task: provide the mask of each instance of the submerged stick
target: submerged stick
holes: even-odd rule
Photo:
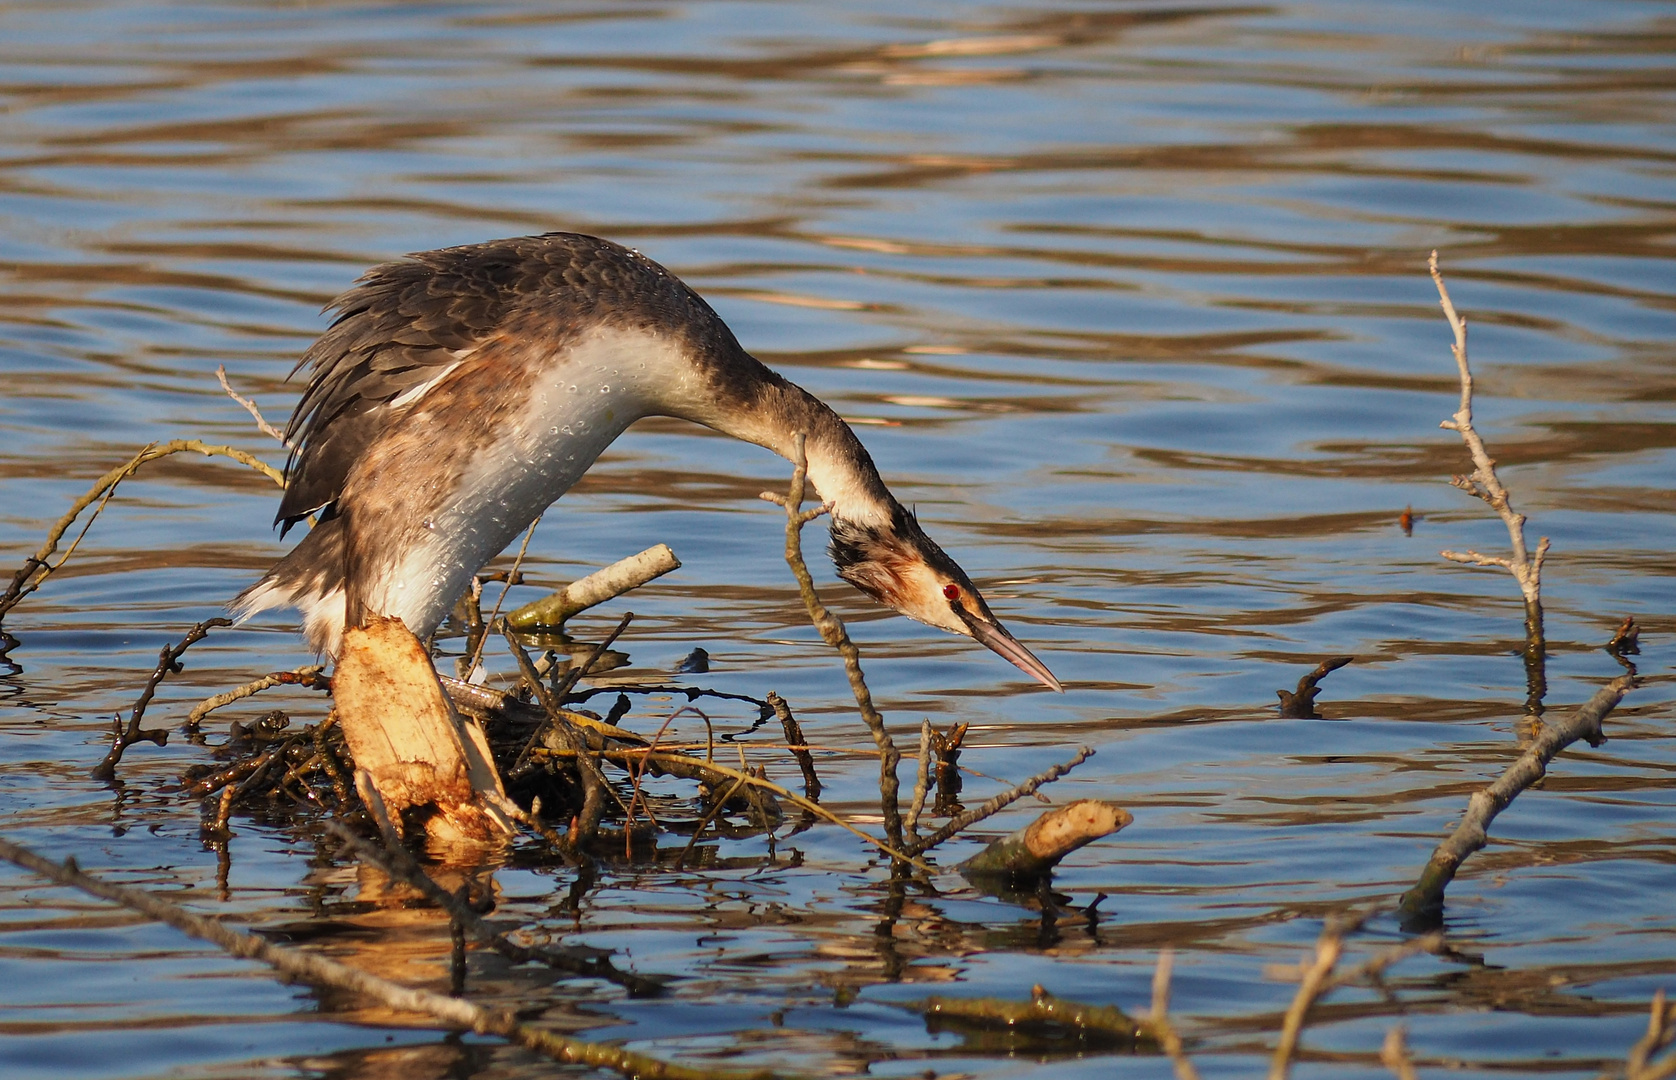
[[[107,498],[122,481],[135,473],[144,464],[182,452],[196,452],[208,456],[228,457],[262,473],[284,489],[285,477],[277,470],[244,451],[229,446],[208,444],[189,439],[147,446],[128,461],[104,474],[70,508],[52,527],[40,548],[14,574],[10,584],[0,599],[0,619],[25,597],[36,590],[65,560],[52,564],[48,561],[57,550],[61,539],[83,510],[102,498]]]
[[[1563,749],[1582,737],[1595,747],[1605,741],[1601,722],[1636,683],[1634,676],[1622,675],[1600,689],[1566,721],[1544,725],[1527,749],[1496,781],[1472,795],[1460,825],[1435,850],[1417,883],[1402,896],[1399,909],[1407,929],[1435,927],[1441,923],[1444,893],[1463,860],[1487,844],[1487,829],[1493,820],[1519,794],[1544,777],[1547,764]]]
[[[827,644],[840,653],[860,713],[880,752],[880,782],[881,810],[889,843],[898,848],[903,847],[903,829],[898,796],[899,786],[897,772],[900,756],[867,688],[858,650],[848,635],[842,620],[828,609],[820,599],[801,551],[800,533],[803,526],[829,510],[825,505],[806,512],[801,510],[807,477],[804,432],[794,435],[794,470],[787,496],[764,492],[760,497],[783,507],[787,515],[785,558],[798,583],[800,593],[812,622]]]
[[[234,956],[264,962],[288,978],[345,991],[395,1010],[428,1015],[446,1026],[502,1037],[565,1064],[583,1064],[646,1080],[720,1080],[724,1078],[771,1077],[767,1071],[746,1073],[681,1066],[615,1047],[572,1038],[523,1025],[510,1010],[484,1008],[464,1000],[398,984],[328,958],[279,945],[196,914],[145,891],[119,886],[81,872],[72,861],[59,865],[1,838],[0,857],[57,883],[118,904],[209,943]]]
[[[516,630],[527,630],[539,627],[560,627],[571,617],[582,611],[614,598],[678,568],[682,565],[669,547],[661,543],[588,575],[543,598],[517,608],[506,616],[507,625]]]

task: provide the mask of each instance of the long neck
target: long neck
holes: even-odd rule
[[[833,517],[862,525],[885,526],[891,522],[897,503],[879,476],[872,459],[850,427],[823,402],[741,351],[711,370],[711,390],[702,402],[679,404],[668,412],[771,450],[790,461],[795,455],[795,435],[804,433],[808,477],[822,501],[833,503]]]

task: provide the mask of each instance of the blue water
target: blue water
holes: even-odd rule
[[[1090,1003],[1143,1007],[1160,946],[1176,949],[1174,1009],[1205,1075],[1261,1074],[1292,987],[1264,971],[1301,958],[1332,911],[1394,900],[1478,786],[1513,760],[1525,693],[1518,592],[1508,574],[1445,563],[1439,549],[1506,550],[1502,522],[1446,481],[1470,464],[1447,419],[1460,391],[1425,257],[1435,247],[1470,329],[1478,424],[1531,531],[1553,542],[1544,573],[1550,716],[1561,715],[1620,670],[1600,648],[1625,614],[1643,625],[1643,683],[1609,719],[1604,747],[1574,747],[1505,814],[1447,894],[1452,954],[1399,965],[1392,994],[1339,990],[1307,1029],[1297,1076],[1384,1075],[1377,1047],[1400,1020],[1420,1067],[1588,1077],[1622,1060],[1656,988],[1676,989],[1673,693],[1676,226],[1676,5],[1648,2],[1235,6],[730,3],[274,5],[87,2],[0,5],[0,566],[17,567],[92,480],[149,441],[194,437],[284,459],[215,381],[217,365],[277,423],[296,401],[285,375],[325,322],[318,310],[368,266],[414,250],[553,229],[592,231],[641,248],[703,292],[752,351],[850,418],[895,490],[1070,690],[1051,696],[980,648],[884,613],[815,567],[864,651],[870,684],[904,745],[921,722],[970,722],[968,803],[1091,744],[1098,755],[1049,792],[1121,803],[1136,823],[1067,860],[1055,883],[1078,909],[1105,892],[1097,928],[980,894],[946,871],[880,936],[885,876],[851,834],[823,826],[789,838],[719,842],[724,869],[615,865],[574,914],[558,909],[570,876],[526,848],[496,873],[501,918],[684,980],[656,1001],[473,954],[470,995],[669,1058],[872,1075],[1169,1076],[1162,1057],[1057,1059],[937,1032],[897,1005],[934,994],[1025,998],[1032,983]],[[87,776],[166,645],[281,556],[271,482],[224,459],[179,456],[127,480],[61,571],[5,618],[16,643],[0,663],[0,809],[6,837],[247,925],[320,927],[309,946],[408,981],[446,987],[447,928],[428,910],[404,907],[304,822],[240,813],[224,883],[193,804],[168,786],[262,708],[317,722],[319,696],[279,692],[207,723],[207,745],[135,746],[110,785]],[[19,872],[0,870],[0,1071],[9,1077],[538,1076],[547,1066],[490,1040],[458,1039],[306,990]],[[677,550],[682,570],[575,623],[593,641],[631,608],[630,673],[661,680],[696,645],[713,658],[694,686],[787,697],[819,744],[867,749],[840,667],[807,626],[780,554],[783,521],[756,493],[786,483],[779,459],[669,420],[638,424],[541,523],[524,568],[548,587],[660,541]],[[308,660],[290,613],[272,613],[196,645],[147,714],[173,726],[205,695]],[[831,751],[820,761],[832,807],[876,818],[873,760]],[[1277,720],[1274,691],[1341,653],[1358,659],[1324,680],[1318,720]],[[939,853],[947,867],[1036,812],[1027,801]],[[1403,937],[1389,915],[1351,939],[1351,961]],[[674,704],[660,700],[629,715],[649,731]],[[748,728],[754,711],[717,706],[722,729]],[[762,749],[776,779],[796,770]]]

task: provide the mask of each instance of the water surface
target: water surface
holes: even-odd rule
[[[889,921],[883,872],[849,834],[821,828],[779,842],[721,842],[704,872],[624,863],[568,912],[568,876],[526,851],[496,875],[503,916],[684,980],[656,1001],[473,956],[472,996],[656,1054],[844,1075],[1169,1076],[1164,1059],[1074,1056],[932,1032],[897,1004],[934,994],[1023,998],[1031,984],[1100,1005],[1142,1006],[1160,946],[1177,949],[1175,1003],[1206,1075],[1259,1073],[1292,989],[1264,968],[1297,960],[1332,911],[1389,902],[1410,882],[1473,790],[1513,759],[1525,690],[1518,594],[1508,575],[1443,562],[1439,549],[1505,550],[1503,524],[1446,481],[1470,463],[1450,431],[1459,388],[1424,256],[1435,247],[1471,326],[1479,424],[1532,530],[1554,544],[1545,571],[1551,711],[1582,701],[1620,669],[1599,647],[1629,613],[1643,624],[1642,685],[1612,716],[1603,748],[1575,748],[1502,818],[1448,895],[1453,956],[1408,961],[1381,995],[1342,991],[1309,1030],[1299,1076],[1380,1075],[1379,1040],[1401,1018],[1421,1067],[1592,1077],[1639,1036],[1651,992],[1676,985],[1673,708],[1676,226],[1676,7],[1666,3],[1163,5],[52,3],[0,7],[0,552],[16,567],[92,480],[148,441],[192,436],[284,459],[215,383],[218,364],[277,421],[296,399],[285,375],[325,322],[318,310],[367,266],[414,250],[560,228],[595,232],[642,249],[704,293],[750,349],[851,419],[891,484],[1070,690],[1053,696],[971,644],[884,614],[816,567],[859,641],[880,703],[905,742],[923,717],[975,727],[966,765],[1012,782],[1090,744],[1099,752],[1052,793],[1122,803],[1136,823],[1066,862],[1056,884],[1077,908],[1106,893],[1095,927],[982,895],[948,872]],[[377,886],[310,828],[240,816],[224,870],[172,783],[210,747],[137,745],[111,785],[87,777],[164,646],[278,558],[272,483],[227,461],[177,456],[126,482],[63,570],[10,615],[0,686],[0,801],[9,838],[243,923],[304,934],[318,947],[428,985],[445,986],[446,926],[376,904]],[[296,987],[16,871],[0,871],[0,1065],[8,1076],[526,1076],[546,1067],[492,1042],[447,1038]],[[637,424],[539,527],[525,569],[549,585],[664,540],[684,569],[576,624],[594,640],[631,605],[634,670],[659,677],[696,645],[714,658],[698,686],[787,697],[821,744],[866,747],[840,668],[809,630],[779,554],[782,520],[755,496],[786,478],[771,455],[668,420]],[[309,659],[286,612],[199,644],[148,714],[175,725],[203,695]],[[1340,653],[1357,661],[1326,679],[1319,720],[1276,719],[1274,691]],[[873,764],[836,753],[821,761],[835,808],[869,812]],[[1353,943],[1356,954],[1402,937],[1383,916]],[[299,693],[271,702],[312,723],[324,707]],[[988,825],[992,836],[1030,819],[1024,804]],[[714,715],[729,731],[750,726],[749,708]],[[942,852],[945,867],[977,849],[978,835]]]

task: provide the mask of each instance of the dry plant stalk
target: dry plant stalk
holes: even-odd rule
[[[1286,1080],[1294,1053],[1309,1010],[1330,987],[1330,976],[1342,953],[1344,935],[1360,926],[1365,917],[1352,916],[1346,919],[1329,918],[1318,939],[1313,961],[1301,968],[1300,986],[1284,1017],[1280,1034],[1268,1073],[1269,1080]]]
[[[1566,721],[1545,724],[1521,756],[1497,780],[1472,795],[1460,825],[1434,851],[1418,882],[1402,896],[1399,909],[1408,928],[1437,926],[1441,922],[1444,892],[1463,861],[1487,843],[1487,829],[1493,820],[1519,794],[1544,777],[1547,764],[1563,749],[1582,737],[1595,747],[1605,741],[1601,722],[1635,684],[1635,677],[1623,674],[1599,690]]]
[[[1630,1050],[1625,1063],[1624,1080],[1665,1080],[1676,1075],[1676,1051],[1658,1061],[1651,1061],[1653,1055],[1671,1046],[1676,1040],[1676,1004],[1667,1004],[1663,988],[1655,992],[1650,1011],[1647,1031]]]
[[[1472,424],[1473,381],[1468,362],[1466,320],[1456,311],[1438,267],[1437,253],[1434,249],[1429,258],[1430,273],[1439,292],[1441,306],[1454,334],[1452,351],[1458,367],[1461,386],[1460,406],[1452,419],[1441,422],[1440,427],[1459,432],[1476,466],[1471,476],[1455,476],[1451,483],[1488,504],[1504,520],[1512,545],[1512,557],[1488,556],[1473,550],[1465,552],[1441,551],[1443,558],[1470,565],[1499,566],[1510,571],[1520,588],[1526,609],[1527,649],[1540,651],[1543,647],[1540,577],[1543,560],[1549,548],[1548,538],[1542,537],[1533,556],[1528,551],[1523,530],[1526,518],[1513,509],[1509,495],[1495,473],[1495,463]]]
[[[228,457],[266,475],[282,488],[286,485],[284,476],[277,470],[244,451],[228,446],[206,444],[198,440],[188,439],[147,446],[125,463],[109,471],[97,480],[50,529],[44,542],[34,555],[27,558],[0,599],[0,619],[25,597],[34,591],[68,559],[118,485],[145,464],[179,453],[194,452],[209,456]],[[100,505],[63,557],[55,564],[49,562],[64,535],[86,507],[102,499]]]
[[[279,945],[196,914],[145,891],[119,886],[81,872],[72,860],[61,866],[6,840],[0,838],[0,857],[60,884],[118,904],[209,943],[234,956],[263,962],[289,979],[340,990],[391,1009],[428,1016],[448,1027],[499,1036],[565,1064],[581,1064],[614,1071],[637,1080],[766,1080],[773,1075],[765,1071],[747,1073],[682,1066],[607,1045],[572,1038],[524,1025],[511,1010],[484,1008],[464,1000],[398,984],[328,958]]]
[[[1405,1041],[1405,1030],[1400,1024],[1388,1030],[1380,1054],[1381,1062],[1387,1066],[1399,1080],[1418,1080],[1418,1075],[1409,1057]]]
[[[1153,979],[1151,1008],[1143,1028],[1160,1044],[1169,1057],[1177,1080],[1199,1080],[1199,1075],[1194,1065],[1186,1055],[1182,1040],[1169,1019],[1168,1013],[1173,962],[1173,949],[1166,947],[1160,951]]]

